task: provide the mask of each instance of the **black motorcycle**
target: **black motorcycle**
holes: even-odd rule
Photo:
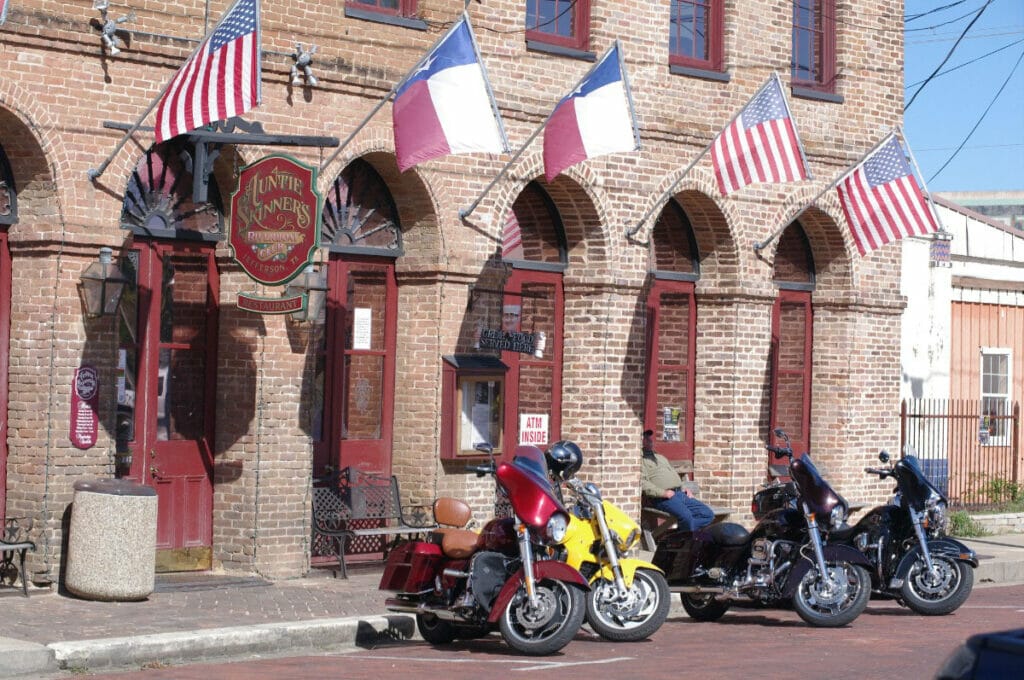
[[[786,442],[786,447],[767,446],[777,459],[786,458],[797,496],[798,508],[782,507],[767,513],[750,532],[736,523],[717,523],[694,532],[680,531],[665,536],[658,544],[653,560],[654,564],[665,572],[671,591],[680,592],[683,607],[693,619],[712,622],[722,617],[734,602],[752,602],[773,606],[784,606],[788,601],[807,624],[823,627],[837,627],[850,623],[866,608],[870,595],[869,559],[851,545],[824,544],[823,533],[843,525],[848,515],[848,504],[821,476],[808,455],[795,459],[788,438],[782,430],[776,430],[775,435]],[[819,528],[819,519],[827,525]]]
[[[833,535],[831,540],[842,541],[861,549],[872,562],[873,588],[880,593],[893,596],[903,605],[922,615],[943,615],[954,611],[966,601],[972,590],[974,578],[973,569],[979,565],[975,552],[959,541],[946,536],[948,499],[924,477],[917,456],[907,455],[892,463],[889,454],[883,450],[878,457],[887,468],[865,468],[865,473],[896,479],[895,495],[891,503],[872,509],[850,529]]]
[[[948,499],[924,477],[917,456],[909,455],[891,464],[888,452],[883,451],[878,455],[882,463],[890,463],[889,468],[865,468],[865,472],[884,478],[891,477],[898,483],[891,503],[871,509],[856,525],[831,532],[827,541],[845,543],[858,548],[871,560],[872,590],[880,595],[895,598],[899,603],[922,615],[943,615],[954,611],[966,601],[973,588],[973,569],[979,565],[975,553],[961,542],[946,536]],[[797,495],[792,482],[781,482],[777,477],[754,495],[752,510],[756,518],[783,507],[795,507]]]

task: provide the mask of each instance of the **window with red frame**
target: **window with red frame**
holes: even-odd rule
[[[723,67],[723,0],[673,0],[671,8],[669,45],[670,63],[680,66],[717,71],[721,71]]]
[[[834,92],[836,27],[835,20],[835,0],[794,0],[793,11],[792,50],[792,81],[794,86],[826,92]]]
[[[417,0],[346,0],[346,6],[353,8],[379,12],[383,14],[405,17],[411,17],[415,15],[417,7]]]
[[[526,39],[530,40],[573,49],[584,50],[588,48],[589,32],[590,0],[526,0]]]

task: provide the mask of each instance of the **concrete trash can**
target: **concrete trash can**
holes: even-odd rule
[[[155,588],[156,530],[158,500],[154,489],[125,479],[83,480],[74,484],[74,497],[69,528],[68,549],[64,579],[67,590],[73,594],[86,599],[113,601],[146,599]]]

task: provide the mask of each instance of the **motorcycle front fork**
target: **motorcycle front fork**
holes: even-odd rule
[[[805,515],[807,522],[809,536],[812,544],[819,573],[823,581],[830,587],[835,585],[829,572],[826,566],[823,550],[823,546],[820,533],[816,521],[815,513],[808,512],[805,506]]]
[[[599,501],[591,505],[601,531],[602,544],[605,550],[605,555],[610,565],[614,575],[617,592],[620,597],[625,597],[628,593],[622,571],[619,564],[618,557],[618,551],[611,538],[603,508]]]
[[[911,509],[910,514],[915,534],[918,540],[925,563],[930,574],[934,574],[934,566],[927,543],[927,537],[923,525],[923,514]]]
[[[530,541],[528,530],[525,524],[516,517],[516,522],[515,527],[517,534],[517,540],[520,554],[524,577],[524,584],[531,607],[537,607],[538,603],[536,595],[535,583],[535,579],[533,571],[533,550]]]

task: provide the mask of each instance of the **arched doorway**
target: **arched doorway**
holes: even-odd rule
[[[559,439],[561,430],[562,361],[564,304],[563,273],[567,265],[567,247],[563,224],[553,201],[538,182],[530,182],[519,195],[506,218],[503,259],[512,268],[503,288],[502,308],[503,328],[508,331],[521,331],[535,334],[538,339],[537,350],[533,355],[503,350],[501,359],[508,367],[504,413],[505,430],[502,449],[508,456],[520,441],[521,422],[547,422],[547,443]]]
[[[122,227],[134,234],[120,262],[128,281],[118,312],[118,370],[123,376],[123,388],[118,390],[116,442],[119,450],[131,452],[129,476],[155,488],[159,499],[157,526],[157,571],[205,570],[212,567],[213,464],[219,279],[214,250],[222,232],[222,212],[215,178],[211,177],[210,203],[196,204],[192,202],[192,175],[185,160],[191,151],[186,141],[177,138],[154,147],[140,160],[127,185],[122,211]]]
[[[813,317],[812,295],[815,285],[815,267],[809,241],[800,222],[793,222],[780,237],[775,257],[773,280],[778,290],[772,313],[771,360],[771,393],[769,441],[781,445],[773,433],[776,428],[781,428],[789,435],[794,452],[800,456],[810,448]],[[770,458],[769,464],[776,464]]]
[[[395,275],[395,261],[403,252],[398,210],[385,181],[368,161],[355,159],[340,174],[326,195],[323,211],[323,245],[328,251],[326,309],[315,329],[314,401],[312,410],[314,450],[313,473],[316,478],[349,467],[377,474],[391,475],[398,293]]]
[[[683,208],[673,199],[668,203],[656,222],[651,236],[652,248],[651,283],[647,296],[647,360],[645,382],[644,429],[654,430],[655,448],[672,461],[693,460],[694,450],[695,379],[697,307],[694,292],[694,284],[699,278],[699,257],[691,224]]]

